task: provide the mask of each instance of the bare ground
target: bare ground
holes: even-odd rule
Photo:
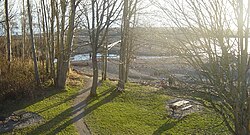
[[[89,95],[92,83],[92,78],[88,77],[89,76],[84,76],[85,83],[84,88],[80,91],[78,96],[74,99],[73,112],[73,118],[74,124],[78,131],[79,135],[91,135],[91,133],[88,127],[84,121],[83,117],[84,115],[84,109],[87,105],[87,99]]]
[[[153,81],[159,81],[163,79],[163,78],[167,78],[171,75],[182,76],[180,75],[194,74],[194,69],[193,69],[184,62],[184,60],[178,57],[164,57],[164,56],[161,58],[156,56],[155,58],[154,56],[150,58],[140,57],[136,59],[135,59],[130,63],[129,76],[128,80],[131,82]],[[113,80],[118,79],[119,69],[119,60],[117,59],[109,59],[107,68],[108,78],[113,79]],[[80,61],[72,63],[72,66],[78,70],[90,75],[92,74],[92,66],[91,61]],[[102,64],[103,63],[99,62],[99,75],[101,75],[101,72]]]

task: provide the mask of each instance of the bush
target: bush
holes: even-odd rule
[[[19,59],[15,59],[11,62],[10,66],[10,70],[9,67],[8,62],[5,60],[1,60],[0,67],[0,100],[10,99],[14,99],[21,98],[25,96],[27,96],[32,97],[36,86],[35,87],[34,71],[33,66],[33,62],[29,60],[23,61]],[[40,69],[40,74],[44,74],[45,72]]]
[[[67,85],[71,86],[72,87],[81,87],[79,88],[83,87],[84,81],[83,82],[84,78],[83,80],[83,74],[80,72],[76,70],[70,70],[68,75],[67,82],[66,80]]]

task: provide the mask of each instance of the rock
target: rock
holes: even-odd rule
[[[11,130],[16,129],[24,128],[29,126],[33,126],[33,125],[41,123],[44,120],[43,117],[36,113],[32,112],[20,111],[22,112],[15,112],[10,116],[7,118],[7,122],[6,122],[2,124],[0,124],[0,133],[11,131]]]
[[[0,116],[0,121],[5,121],[6,119],[6,117],[2,116]]]
[[[183,100],[175,102],[171,105],[179,107],[184,105],[188,103],[189,103],[189,101]]]
[[[182,110],[182,111],[190,109],[193,105],[189,105],[180,109]]]
[[[28,112],[26,113],[25,113],[22,115],[21,116],[20,122],[16,125],[16,128],[22,128],[32,125],[39,123],[43,121],[43,117],[33,112]]]

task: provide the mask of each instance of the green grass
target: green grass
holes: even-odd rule
[[[152,135],[167,134],[171,135],[204,134],[229,134],[221,131],[226,130],[225,126],[219,124],[222,122],[220,118],[211,111],[205,111],[201,113],[196,113],[188,116],[180,120],[172,119],[167,117],[167,112],[165,108],[165,104],[167,100],[171,99],[172,97],[165,95],[163,91],[155,88],[145,86],[141,86],[136,84],[127,84],[126,89],[124,93],[120,93],[115,92],[115,84],[111,82],[104,82],[102,86],[98,87],[98,93],[100,96],[94,99],[90,100],[86,110],[86,114],[85,120],[90,129],[93,134],[104,135],[112,134],[113,135],[126,135],[130,134],[141,135]]]
[[[62,92],[56,94],[42,100],[25,108],[24,109],[24,110],[38,113],[39,114],[44,117],[45,120],[42,124],[33,126],[27,128],[11,131],[13,132],[5,133],[6,135],[11,134],[21,135],[25,134],[34,135],[55,135],[53,134],[65,135],[72,134],[70,135],[78,134],[75,127],[74,126],[71,121],[72,108],[71,107],[74,96],[77,92],[77,88],[68,88]]]
[[[3,108],[7,108],[3,115],[6,115],[11,113],[12,111],[21,109],[22,110],[28,111],[35,112],[42,116],[45,120],[41,123],[36,125],[22,129],[16,129],[10,132],[4,133],[4,135],[9,135],[13,134],[18,135],[56,135],[54,134],[63,135],[77,135],[78,133],[74,125],[73,126],[72,113],[73,109],[72,107],[74,98],[77,96],[78,92],[82,87],[83,83],[82,77],[75,75],[71,73],[69,77],[68,84],[67,82],[68,85],[65,90],[58,90],[54,89],[46,90],[46,95],[44,95],[44,98],[35,99],[35,101],[29,102],[25,101],[17,102],[19,101],[14,101],[4,105],[0,107]],[[8,110],[8,106],[11,106],[13,109]]]

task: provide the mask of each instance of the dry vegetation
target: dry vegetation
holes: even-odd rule
[[[84,82],[83,81],[83,74],[79,72],[73,71],[71,70],[68,75],[67,82],[66,81],[67,85],[68,85],[72,87],[83,87]]]
[[[27,97],[33,98],[35,92],[39,90],[38,88],[36,91],[37,86],[35,86],[34,71],[33,64],[31,61],[25,60],[27,61],[23,61],[20,59],[14,59],[10,65],[10,69],[8,70],[9,65],[7,61],[2,59],[0,65],[0,100],[2,101],[8,99],[19,99],[23,97]],[[49,85],[48,80],[49,82],[49,77],[47,77],[45,72],[41,67],[40,72],[40,73],[42,77],[41,79],[43,83],[38,87],[42,87],[45,85]]]

